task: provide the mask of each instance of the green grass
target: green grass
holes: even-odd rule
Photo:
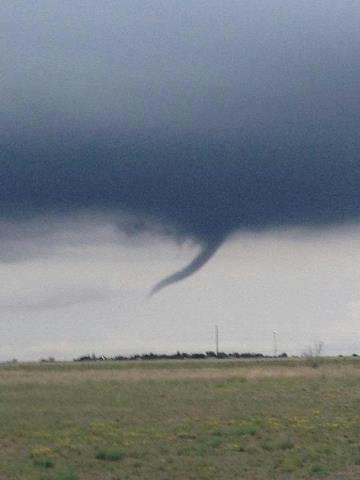
[[[360,360],[354,359],[324,359],[316,370],[306,365],[302,360],[285,359],[280,361],[237,361],[109,362],[81,364],[66,363],[44,364],[21,364],[0,366],[0,480],[104,480],[227,479],[263,480],[274,479],[360,479]]]

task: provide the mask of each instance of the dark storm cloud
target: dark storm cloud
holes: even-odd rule
[[[360,215],[360,138],[358,131],[360,116],[360,35],[358,31],[360,7],[357,1],[248,1],[202,2],[159,1],[51,2],[50,1],[3,2],[0,8],[5,66],[2,83],[0,202],[2,216],[11,220],[38,215],[92,211],[131,215],[133,231],[142,231],[153,223],[162,226],[165,232],[178,238],[189,237],[199,242],[203,250],[191,266],[157,286],[156,290],[193,272],[205,262],[229,234],[240,229],[259,229],[289,225],[323,225],[357,220]]]

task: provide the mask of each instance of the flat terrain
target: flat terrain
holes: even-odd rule
[[[232,479],[266,480],[273,479],[360,479],[360,358],[339,359],[322,359],[317,369],[302,360],[244,361],[180,361],[14,364],[0,365],[0,480],[110,480],[141,479],[145,480]]]

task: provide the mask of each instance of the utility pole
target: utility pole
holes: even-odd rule
[[[273,334],[273,356],[276,357],[277,357],[278,353],[277,338],[277,333],[274,329]]]
[[[218,325],[215,325],[215,339],[216,353],[217,358],[219,354],[219,330]]]

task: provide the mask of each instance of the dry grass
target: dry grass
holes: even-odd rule
[[[102,369],[98,367],[91,368],[91,364],[85,369],[81,368],[75,369],[41,369],[41,367],[30,369],[18,367],[14,368],[0,368],[0,384],[18,383],[45,384],[77,384],[81,382],[125,382],[132,381],[136,382],[149,381],[210,380],[242,379],[251,380],[270,378],[324,378],[351,377],[360,378],[360,368],[351,364],[339,364],[325,363],[317,369],[306,366],[275,366],[267,362],[262,365],[257,364],[241,365],[241,360],[239,364],[225,368],[216,368],[211,366],[212,362],[208,362],[207,368],[182,368],[181,363],[175,368],[150,369],[134,368],[112,368]]]

